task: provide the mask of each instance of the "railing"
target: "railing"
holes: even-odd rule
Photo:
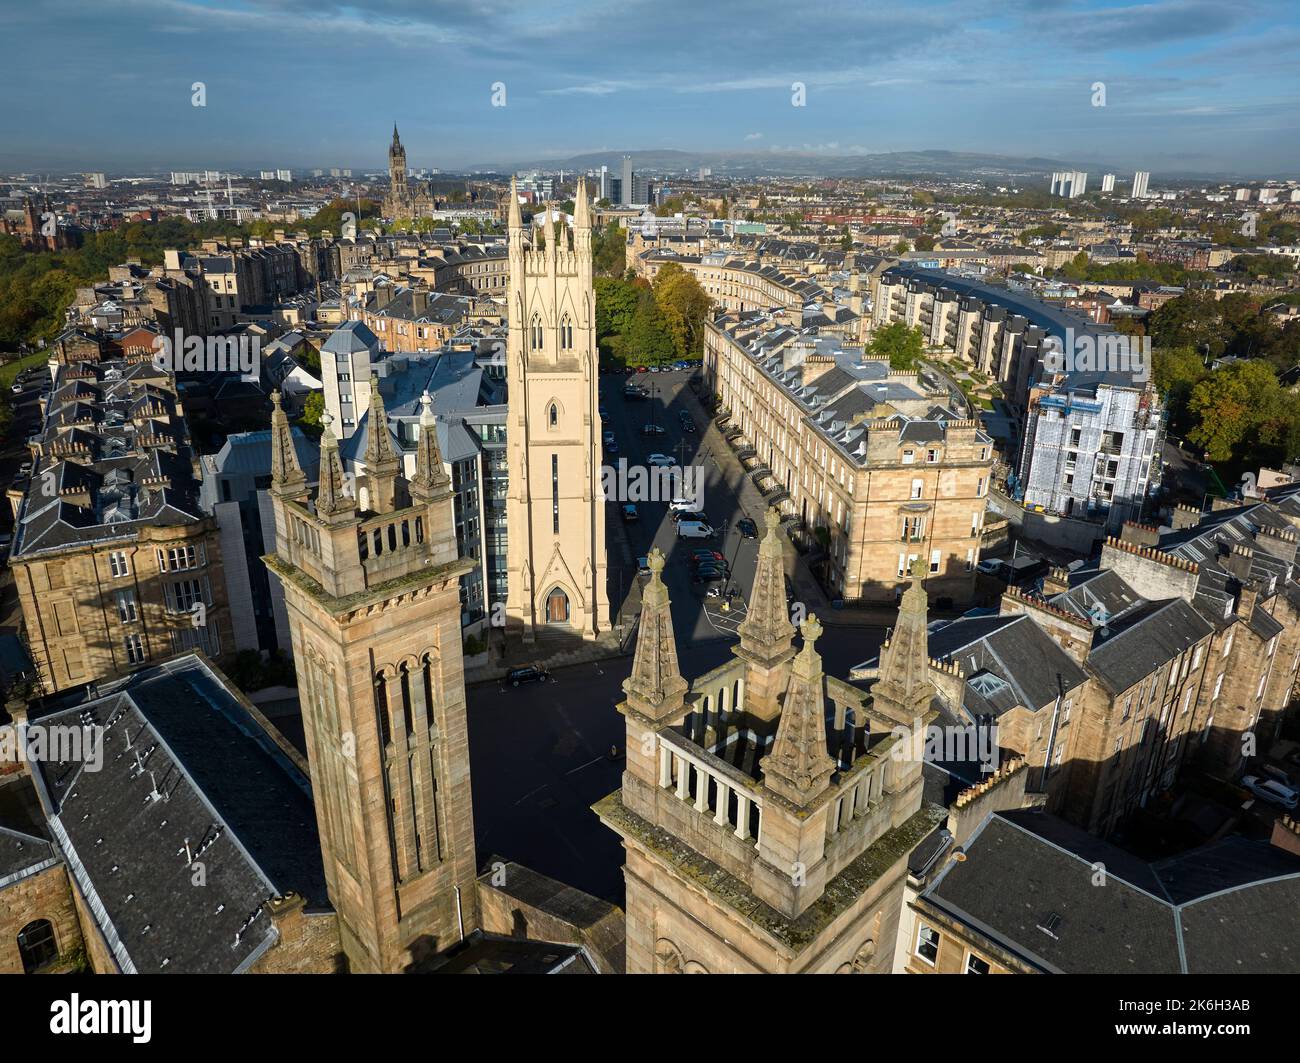
[[[707,764],[704,756],[691,754],[681,746],[670,742],[667,734],[660,732],[658,753],[659,774],[658,781],[660,788],[671,791],[679,801],[693,806],[696,813],[710,816],[718,826],[729,829],[741,841],[753,840],[753,847],[758,848],[762,827],[763,801],[738,773],[734,776],[717,767]]]

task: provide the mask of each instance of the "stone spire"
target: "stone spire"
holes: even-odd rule
[[[760,763],[765,786],[797,806],[805,807],[826,789],[836,764],[827,751],[822,662],[814,644],[823,630],[815,615],[810,614],[801,627],[805,644],[794,661],[771,752]]]
[[[661,578],[665,555],[656,547],[649,552],[648,560],[651,576],[643,591],[637,642],[631,674],[623,683],[629,707],[655,720],[669,719],[682,708],[688,685],[680,673],[671,616],[669,593]]]
[[[297,498],[306,495],[306,478],[297,455],[290,424],[281,404],[281,395],[276,389],[271,395],[273,410],[271,422],[272,464],[272,491],[283,498]]]
[[[370,396],[367,444],[364,457],[369,490],[369,506],[375,513],[388,513],[394,509],[395,499],[396,477],[400,467],[400,461],[393,448],[385,410],[377,376],[372,375],[370,383]]]
[[[346,481],[338,448],[338,442],[330,427],[333,417],[326,413],[321,416],[324,429],[321,440],[320,463],[320,478],[316,503],[316,515],[327,523],[336,523],[355,515],[356,503],[355,498],[346,492]]]
[[[928,711],[935,690],[928,676],[929,665],[927,631],[927,597],[923,582],[925,563],[919,558],[911,564],[912,582],[903,594],[895,627],[887,644],[882,651],[877,681],[872,688],[873,705],[880,711],[908,725]]]
[[[589,229],[591,225],[591,216],[585,177],[580,177],[578,181],[575,203],[574,223],[575,229]]]
[[[436,419],[433,412],[431,396],[426,389],[421,396],[421,411],[416,452],[416,469],[409,486],[412,499],[417,502],[428,503],[445,494],[451,484],[445,470],[437,439]]]
[[[738,630],[744,655],[767,662],[790,652],[795,629],[789,619],[785,588],[785,576],[782,544],[779,533],[779,516],[775,508],[769,508],[765,516],[766,533],[759,547],[756,570],[747,615]]]
[[[512,176],[509,191],[510,200],[508,210],[508,230],[522,229],[522,219],[517,188],[516,178]]]

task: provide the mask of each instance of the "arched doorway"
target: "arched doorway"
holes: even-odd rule
[[[31,973],[49,964],[57,957],[58,951],[52,924],[47,920],[41,919],[29,923],[16,935],[20,955],[25,973]]]
[[[570,610],[569,599],[563,590],[557,587],[547,595],[545,615],[547,624],[565,624],[569,622],[570,616]]]

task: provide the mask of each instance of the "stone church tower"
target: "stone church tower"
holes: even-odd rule
[[[322,437],[319,488],[311,499],[278,395],[274,395],[272,489],[276,528],[275,552],[263,559],[282,582],[288,608],[317,817],[330,899],[338,914],[341,943],[353,972],[396,972],[454,944],[479,925],[464,688],[458,580],[475,563],[457,556],[451,487],[437,444],[431,400],[424,395],[415,474],[402,479],[386,433],[375,429],[387,423],[378,389],[373,389],[366,494],[371,511],[361,512],[344,474],[336,438],[327,423]]]
[[[569,631],[592,639],[611,626],[606,583],[605,507],[601,497],[598,383],[590,209],[585,181],[578,182],[572,238],[564,221],[525,231],[516,190],[512,181],[508,218],[509,291],[507,448],[509,456],[507,629],[529,642],[546,630]]]
[[[890,971],[903,899],[907,856],[944,818],[944,809],[922,802],[922,763],[904,742],[935,718],[925,653],[925,594],[919,573],[908,590],[871,699],[865,690],[825,674],[815,645],[822,628],[814,615],[802,624],[803,645],[796,654],[782,588],[778,516],[770,510],[747,620],[735,659],[687,684],[679,670],[661,552],[651,552],[631,677],[624,683],[627,762],[622,788],[593,807],[604,823],[621,835],[625,851],[627,973],[884,973]]]

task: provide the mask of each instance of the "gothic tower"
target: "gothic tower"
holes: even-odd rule
[[[598,366],[595,331],[590,209],[585,181],[578,182],[572,238],[562,217],[526,233],[513,181],[508,216],[509,291],[507,447],[509,456],[507,628],[530,643],[544,630],[571,631],[593,639],[610,626],[606,579],[605,514],[600,477]]]
[[[327,422],[322,440],[318,491],[311,499],[277,393],[272,421],[275,551],[264,559],[283,585],[290,621],[314,797],[329,894],[338,915],[341,941],[352,971],[395,972],[456,943],[478,925],[458,582],[474,563],[457,557],[451,486],[442,462],[428,396],[420,421],[415,474],[407,481],[399,477],[381,429],[386,420],[380,399],[372,399],[372,470],[366,493],[373,511],[361,512],[342,468],[337,440]]]
[[[408,184],[406,154],[405,149],[401,143],[396,124],[394,126],[392,142],[389,149],[389,163],[390,185],[389,195],[394,203],[401,203],[408,197]]]
[[[801,624],[802,648],[796,652],[781,593],[775,522],[771,520],[749,609],[755,624],[742,631],[742,650],[734,659],[688,683],[679,670],[661,553],[651,551],[632,670],[619,711],[625,717],[627,761],[621,789],[593,806],[602,821],[622,837],[625,853],[627,973],[882,973],[890,970],[903,898],[908,853],[944,819],[944,809],[923,803],[919,745],[906,740],[935,718],[925,652],[925,595],[919,576],[905,598],[895,638],[884,655],[871,702],[862,688],[826,674],[816,646],[822,627],[812,614]]]

